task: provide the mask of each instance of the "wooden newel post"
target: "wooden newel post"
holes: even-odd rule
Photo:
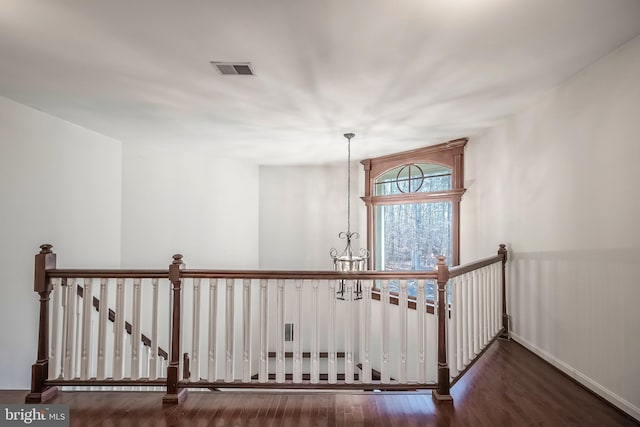
[[[48,275],[48,270],[56,269],[56,254],[52,252],[52,245],[48,244],[44,244],[40,246],[40,251],[35,257],[34,286],[34,291],[38,293],[40,298],[37,360],[32,366],[31,392],[25,397],[25,403],[42,403],[52,398],[57,392],[57,387],[49,387],[44,384],[48,378],[49,358],[48,360],[49,344],[49,305],[50,295],[52,288]]]
[[[169,279],[172,285],[172,311],[171,334],[171,343],[170,362],[167,371],[167,391],[163,398],[163,404],[180,404],[186,397],[187,393],[187,389],[178,387],[180,364],[181,317],[181,271],[185,265],[180,254],[173,255],[173,261],[169,268]]]
[[[438,348],[438,378],[437,387],[432,394],[433,399],[437,402],[441,402],[445,401],[452,402],[453,398],[450,394],[450,377],[449,368],[447,360],[447,350],[446,323],[448,318],[447,307],[447,303],[446,286],[449,279],[449,271],[444,256],[439,256],[436,269],[438,275],[437,282],[437,310],[438,316],[437,320],[438,338],[437,342]]]
[[[508,252],[504,243],[499,245],[498,255],[502,256],[502,324],[503,330],[499,337],[509,339],[509,320],[507,312],[506,285],[506,264],[508,257]]]

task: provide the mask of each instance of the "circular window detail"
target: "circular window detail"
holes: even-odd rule
[[[410,193],[419,191],[424,183],[425,179],[423,169],[416,164],[409,164],[401,167],[396,176],[396,186],[401,193]]]

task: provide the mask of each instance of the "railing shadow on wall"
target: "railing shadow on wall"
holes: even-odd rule
[[[31,391],[26,397],[26,403],[46,402],[62,387],[124,387],[165,390],[164,404],[181,403],[189,389],[261,388],[266,389],[353,390],[431,390],[434,401],[451,401],[450,388],[498,335],[508,336],[505,270],[507,250],[502,244],[496,256],[449,269],[441,256],[434,271],[370,271],[346,273],[330,271],[188,270],[181,255],[175,255],[167,270],[138,270],[58,269],[52,246],[45,243],[35,258],[34,288],[40,299],[37,361],[32,367]],[[338,301],[335,293],[343,280],[348,295],[362,288],[362,298],[357,301]],[[435,296],[427,297],[427,282],[435,283]],[[416,297],[408,295],[408,283],[416,285]],[[390,283],[399,288],[396,296],[390,290]]]

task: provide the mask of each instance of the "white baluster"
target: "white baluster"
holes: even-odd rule
[[[425,362],[427,382],[430,383],[435,383],[437,375],[437,339],[438,335],[437,312],[437,284],[435,280],[427,280],[426,282],[425,289],[428,289],[429,284],[434,290],[433,299],[430,306],[431,310],[430,315],[426,316],[425,331],[426,329],[426,341]]]
[[[80,371],[80,379],[85,380],[89,379],[90,359],[90,334],[91,330],[90,326],[91,322],[91,312],[93,299],[92,288],[92,279],[84,278],[82,324],[83,324],[82,333],[81,352]]]
[[[217,289],[218,279],[209,279],[209,312],[208,329],[209,334],[208,337],[208,366],[207,379],[210,383],[217,379],[217,299]]]
[[[464,278],[462,275],[455,278],[453,290],[454,296],[454,301],[456,301],[457,312],[456,327],[456,358],[453,362],[456,366],[458,371],[462,371],[464,368],[463,362],[465,345],[464,331],[466,319],[466,309],[463,294]]]
[[[234,279],[226,278],[226,317],[225,324],[226,328],[225,361],[225,381],[230,382],[234,381]]]
[[[417,283],[416,306],[417,320],[416,330],[417,336],[417,361],[418,383],[426,383],[426,333],[425,329],[426,313],[426,306],[425,302],[426,298],[425,287],[425,280],[418,280]]]
[[[468,359],[472,360],[478,352],[478,337],[479,333],[478,322],[478,273],[476,269],[470,273],[471,275],[471,281],[470,285],[471,287],[471,327],[470,331],[471,335],[471,355]]]
[[[466,344],[467,351],[465,355],[465,366],[472,360],[474,355],[473,352],[473,314],[474,316],[473,307],[473,272],[465,274],[465,295],[467,319],[467,323],[466,327],[467,333],[466,332],[467,346]]]
[[[158,306],[159,298],[158,283],[158,279],[154,278],[152,281],[152,316],[151,320],[152,324],[151,329],[151,341],[149,349],[149,373],[148,377],[153,380],[158,378]]]
[[[200,381],[200,329],[201,307],[201,291],[200,287],[201,281],[199,278],[193,278],[193,293],[192,332],[192,344],[190,364],[190,370],[191,372],[190,381]]]
[[[123,379],[124,350],[123,348],[124,342],[124,331],[125,327],[124,310],[125,309],[124,302],[124,279],[117,279],[116,286],[116,312],[114,329],[115,328],[114,348],[113,365],[113,379]]]
[[[247,383],[251,381],[251,279],[244,279],[243,282],[243,357],[243,382]]]
[[[491,319],[491,334],[492,338],[496,336],[498,326],[497,323],[496,310],[497,312],[496,289],[497,275],[496,264],[491,266],[492,277],[491,284],[491,298],[492,302]]]
[[[75,305],[76,297],[75,299],[76,290],[75,279],[69,278],[67,282],[65,298],[66,302],[66,308],[63,308],[64,323],[63,336],[64,359],[62,372],[64,379],[73,379],[72,366],[73,347],[74,339],[74,319]]]
[[[141,360],[140,356],[141,338],[141,279],[137,278],[133,280],[133,293],[132,316],[131,354],[131,379],[135,380],[140,378],[140,368]]]
[[[49,379],[56,379],[58,372],[58,366],[60,358],[58,354],[59,346],[58,348],[58,343],[60,336],[59,316],[61,308],[61,286],[60,279],[51,279],[52,288],[51,299],[52,299],[51,306],[51,316],[52,318],[50,328],[50,338],[51,336],[49,359]]]
[[[277,312],[276,337],[276,383],[283,383],[285,380],[285,368],[284,339],[283,335],[284,331],[284,287],[285,283],[283,279],[279,279],[277,282],[277,304],[276,308]]]
[[[302,280],[295,280],[296,301],[296,305],[294,309],[295,319],[294,317],[293,358],[293,383],[302,383],[302,365],[300,333],[302,322],[302,317],[301,313],[302,309]]]
[[[495,336],[500,328],[501,304],[500,306],[499,293],[501,276],[500,273],[501,266],[501,262],[494,264],[493,274],[493,288],[494,310],[493,308],[494,318],[493,335]]]
[[[268,381],[268,279],[261,279],[260,282],[260,362],[258,380],[260,383],[264,383]]]
[[[447,292],[445,292],[445,297],[450,294],[449,309],[449,316],[447,328],[447,341],[448,351],[447,358],[450,368],[450,376],[454,377],[458,374],[457,363],[457,335],[458,311],[459,311],[457,299],[455,297],[455,290],[458,286],[458,281],[459,277],[452,278],[447,284]]]
[[[372,283],[369,279],[363,282],[363,338],[362,373],[362,383],[372,383],[370,352],[371,350],[371,293]]]
[[[353,304],[351,307],[347,306],[345,313],[344,329],[345,343],[345,384],[353,383],[354,379],[353,347],[353,333],[352,312],[355,311],[355,304],[347,302],[346,304]],[[354,281],[349,279],[346,283],[346,295],[354,295]]]
[[[76,284],[74,293],[76,301],[75,304],[75,315],[76,317],[75,326],[73,360],[73,378],[78,378],[80,375],[81,347],[81,341],[83,324],[82,319],[82,305],[81,298],[78,294],[78,285]]]
[[[490,319],[491,315],[490,306],[490,275],[491,267],[487,266],[484,270],[484,275],[483,298],[485,307],[484,310],[484,343],[486,347],[490,339]]]
[[[382,353],[381,376],[381,383],[390,383],[389,360],[389,306],[390,302],[389,293],[389,285],[388,280],[383,280],[381,283],[381,305],[382,339]]]
[[[486,279],[484,286],[484,298],[486,306],[485,311],[485,317],[484,321],[485,327],[485,344],[488,344],[493,336],[491,333],[491,319],[493,316],[493,311],[491,311],[492,306],[491,297],[491,279],[493,267],[491,266],[487,266]]]
[[[109,313],[108,300],[108,289],[107,285],[108,279],[102,278],[100,281],[100,295],[99,312],[98,339],[97,362],[97,379],[102,380],[106,378],[106,353],[107,331],[108,311]]]
[[[481,321],[481,350],[486,346],[488,333],[487,326],[487,298],[486,300],[487,293],[486,289],[487,281],[487,271],[486,266],[480,270],[481,278],[480,285]]]
[[[328,383],[333,384],[337,383],[337,372],[336,349],[335,319],[336,311],[336,280],[329,280],[328,307],[328,314],[329,318],[328,331]]]
[[[310,363],[311,367],[310,383],[315,384],[319,382],[319,336],[318,325],[319,321],[318,316],[318,288],[319,284],[318,280],[312,280],[312,287],[313,291],[312,298],[312,318],[311,361]]]
[[[407,281],[401,279],[399,289],[399,323],[400,345],[400,366],[399,383],[407,383],[407,298]]]

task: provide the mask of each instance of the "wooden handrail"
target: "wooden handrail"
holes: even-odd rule
[[[494,256],[485,258],[477,261],[462,265],[453,267],[449,270],[449,274],[450,278],[453,278],[498,262],[503,261],[504,257],[502,254],[499,254]]]
[[[198,278],[259,279],[289,279],[293,280],[300,279],[347,280],[374,280],[397,279],[401,280],[416,279],[437,279],[437,274],[432,271],[379,271],[371,270],[359,272],[346,272],[305,270],[291,271],[284,270],[280,271],[254,270],[192,270],[186,269],[181,271],[181,278]]]
[[[162,278],[166,279],[168,276],[168,270],[156,270],[134,269],[53,269],[46,272],[49,278],[121,278],[125,279],[134,278]]]

